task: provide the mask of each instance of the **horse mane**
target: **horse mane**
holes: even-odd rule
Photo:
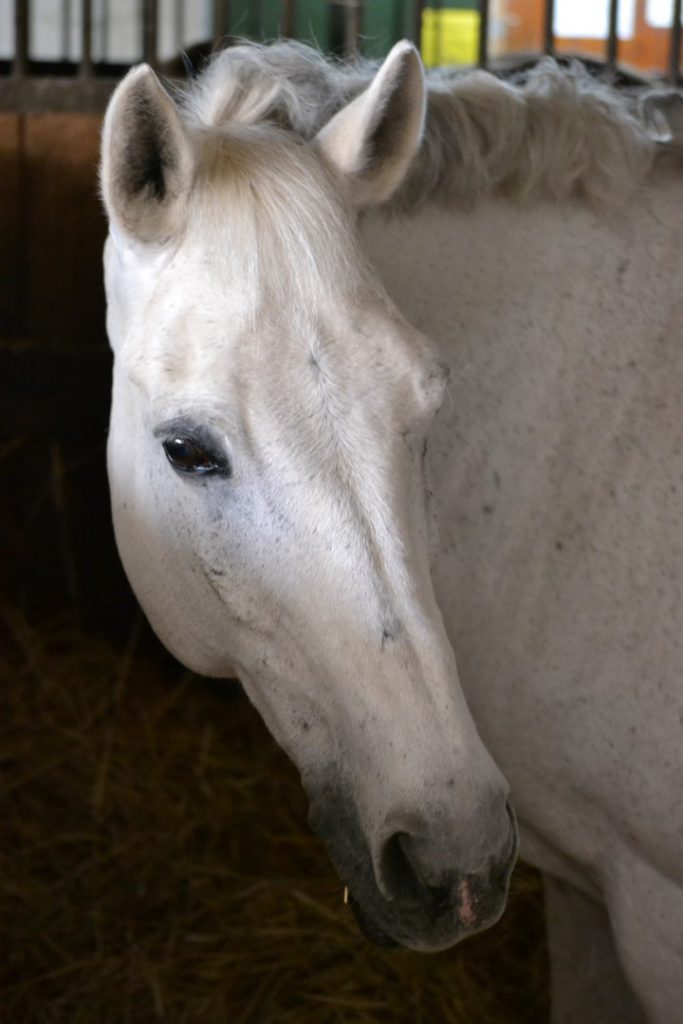
[[[632,95],[619,91],[590,74],[578,60],[562,67],[555,59],[543,58],[515,84],[483,71],[437,71],[428,73],[428,111],[424,140],[407,180],[387,206],[409,211],[428,201],[467,203],[483,196],[500,194],[515,198],[580,196],[600,206],[622,201],[645,178],[655,158],[656,142]],[[325,57],[306,45],[287,41],[269,45],[243,44],[218,52],[184,94],[182,103],[189,121],[202,129],[219,129],[237,124],[274,124],[305,140],[310,140],[335,112],[366,87],[376,67],[368,63],[345,64]]]

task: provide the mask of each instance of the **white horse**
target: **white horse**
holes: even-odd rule
[[[676,147],[653,142],[646,111],[673,124],[676,99],[626,99],[578,72],[546,62],[515,87],[482,73],[425,80],[416,50],[402,42],[376,74],[336,66],[299,46],[241,47],[224,52],[176,103],[146,65],[132,70],[113,96],[104,127],[102,185],[111,227],[105,256],[109,335],[116,356],[109,462],[116,536],[129,578],[159,637],[197,672],[222,677],[234,665],[253,703],[300,769],[312,815],[369,934],[423,950],[439,949],[495,921],[502,911],[518,838],[508,792],[518,816],[522,856],[545,872],[555,1022],[683,1022],[683,445],[683,175]]]

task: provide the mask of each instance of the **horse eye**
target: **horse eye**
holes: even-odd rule
[[[163,442],[163,448],[168,459],[174,468],[184,473],[193,474],[209,474],[224,468],[221,463],[203,449],[194,441],[187,437],[177,436],[168,439]]]

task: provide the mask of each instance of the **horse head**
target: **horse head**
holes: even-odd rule
[[[431,343],[401,317],[365,258],[355,230],[359,212],[388,198],[403,181],[422,137],[425,103],[424,72],[412,45],[397,44],[368,87],[336,111],[310,142],[259,115],[258,98],[227,120],[216,96],[211,119],[175,102],[146,65],[129,72],[110,103],[103,134],[102,189],[111,227],[105,253],[109,337],[116,357],[108,458],[116,538],[128,577],[157,634],[178,658],[197,672],[222,677],[233,667],[274,736],[297,764],[310,799],[312,827],[323,837],[368,934],[416,948],[436,950],[495,921],[502,911],[517,843],[507,786],[477,734],[458,682],[455,661],[429,579],[431,520],[425,458],[428,429],[445,393],[446,374]]]

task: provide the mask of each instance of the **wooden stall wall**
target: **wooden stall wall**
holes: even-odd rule
[[[92,114],[0,114],[0,453],[0,535],[3,599],[33,620],[67,614],[88,629],[116,633],[127,628],[135,607],[118,562],[111,530],[104,459],[109,400],[111,359],[106,341],[102,273],[102,247],[106,229],[98,195],[97,166],[101,117]]]
[[[647,75],[663,74],[668,70],[671,56],[671,28],[654,27],[648,20],[645,0],[636,0],[633,38],[620,39],[618,43],[618,62],[626,69],[636,69]],[[504,9],[505,30],[504,49],[506,53],[532,53],[542,51],[544,41],[545,0],[505,0]],[[606,54],[606,39],[578,37],[570,38],[555,38],[556,53],[577,54],[594,57],[599,60],[604,59]],[[606,12],[607,6],[606,1],[603,6]]]

